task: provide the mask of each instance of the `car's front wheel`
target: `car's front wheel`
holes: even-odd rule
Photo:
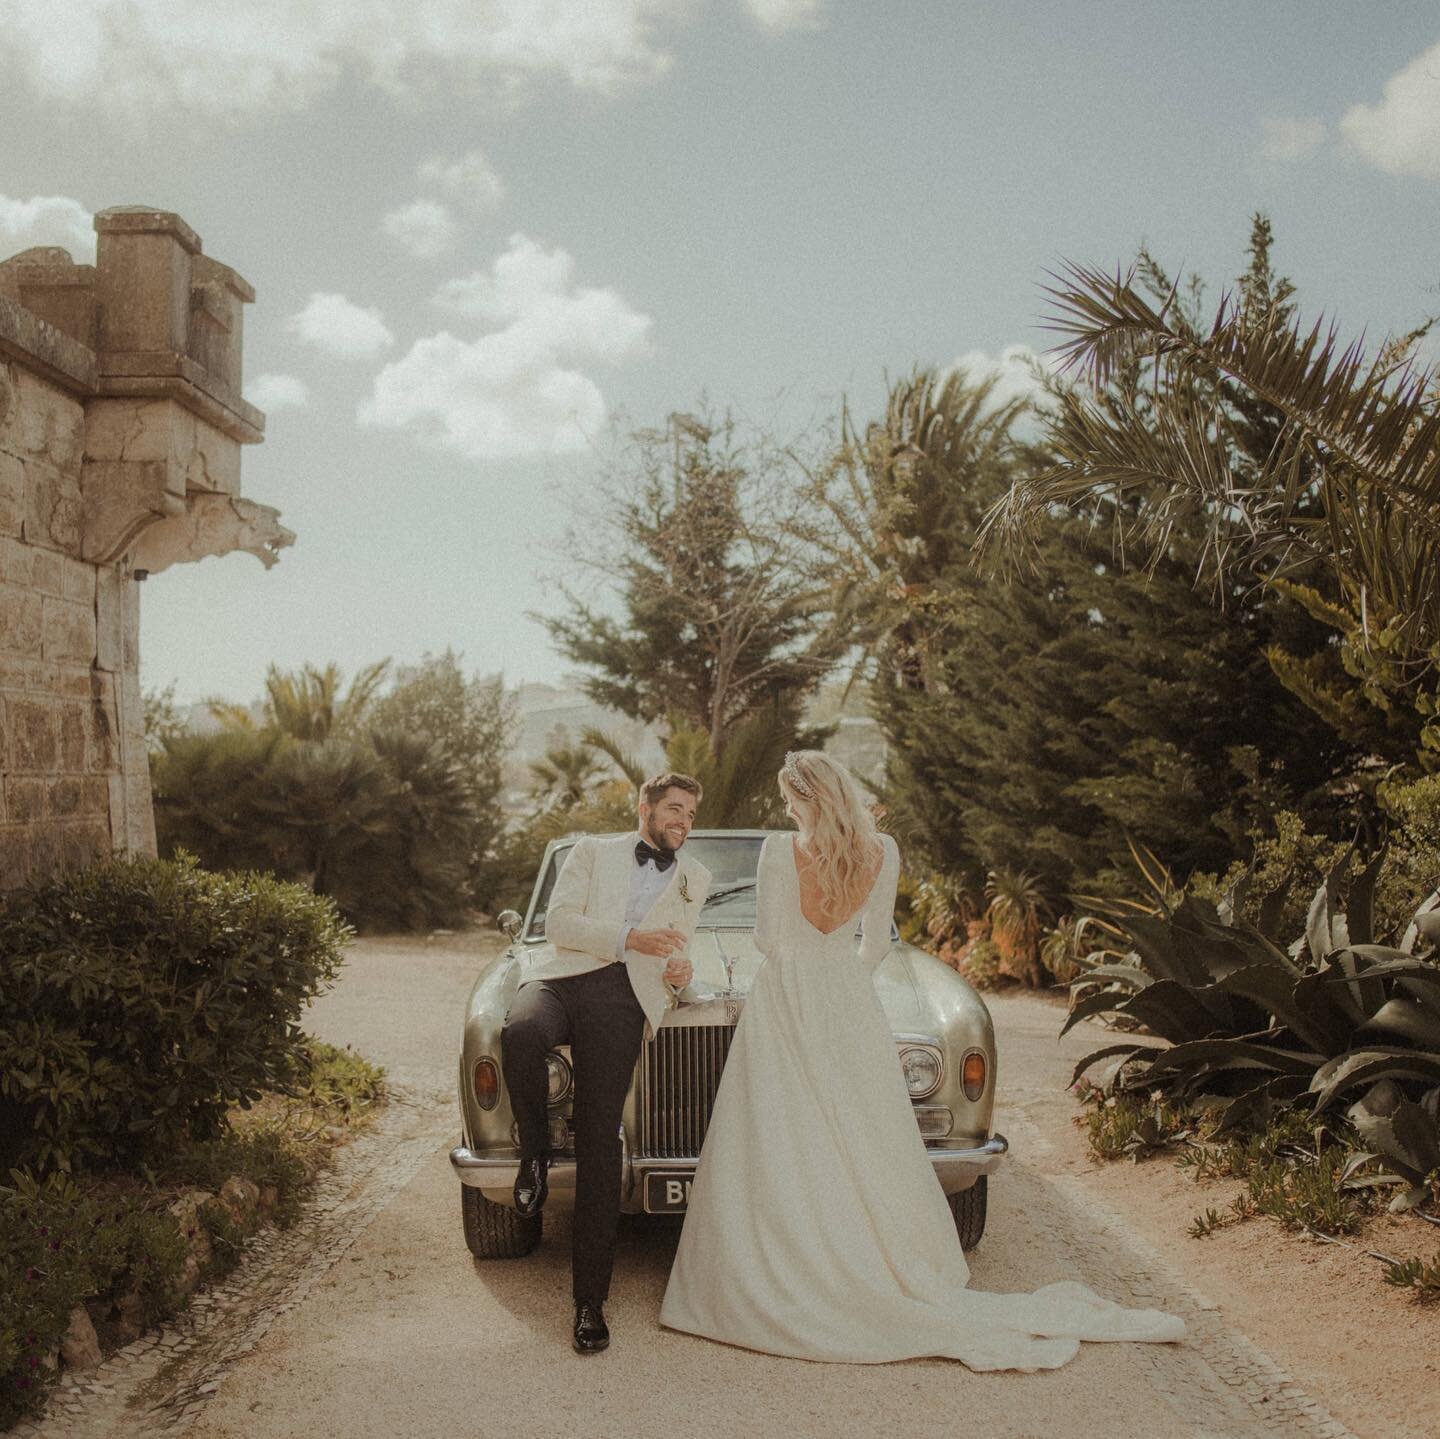
[[[479,1190],[467,1185],[461,1185],[462,1219],[466,1244],[473,1256],[483,1259],[494,1259],[522,1257],[531,1253],[540,1241],[544,1215],[522,1216],[509,1206],[491,1201]]]
[[[976,1247],[982,1238],[985,1228],[987,1208],[987,1176],[981,1175],[971,1187],[947,1195],[947,1201],[953,1216],[962,1248],[967,1251]]]

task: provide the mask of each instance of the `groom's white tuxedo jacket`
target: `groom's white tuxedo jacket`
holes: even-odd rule
[[[581,837],[570,851],[557,878],[546,915],[546,933],[551,946],[532,955],[523,982],[569,977],[616,963],[636,865],[635,850],[638,833],[616,837]],[[711,883],[711,873],[681,847],[668,874],[668,882],[640,919],[630,923],[637,929],[672,928],[686,935],[686,948],[679,953],[685,956]],[[667,960],[627,949],[623,959],[632,988],[647,1020],[646,1038],[652,1037],[673,997],[662,976]]]

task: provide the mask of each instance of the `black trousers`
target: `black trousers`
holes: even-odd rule
[[[518,1128],[522,1158],[549,1156],[546,1052],[568,1042],[574,1070],[573,1118],[576,1155],[576,1183],[572,1256],[573,1297],[598,1300],[608,1298],[618,1220],[622,1153],[618,1134],[623,1106],[643,1038],[645,1018],[622,963],[613,963],[580,975],[522,985],[512,1003],[502,1033],[502,1069]]]

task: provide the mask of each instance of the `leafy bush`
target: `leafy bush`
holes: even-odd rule
[[[1193,874],[1187,886],[1188,893],[1222,906],[1233,892],[1240,895],[1234,918],[1261,930],[1268,937],[1280,942],[1304,931],[1315,887],[1329,875],[1337,888],[1347,887],[1368,867],[1356,848],[1307,829],[1297,814],[1283,810],[1275,813],[1264,831],[1252,831],[1250,860],[1237,859],[1222,875]],[[1378,786],[1377,799],[1391,830],[1389,841],[1380,852],[1370,902],[1375,937],[1398,941],[1414,910],[1416,894],[1432,892],[1440,881],[1440,777],[1428,777],[1417,782],[1392,781]]]
[[[425,734],[378,728],[321,739],[300,739],[275,730],[234,730],[172,738],[152,763],[157,833],[162,854],[192,852],[214,870],[264,870],[333,898],[347,919],[370,930],[423,929],[460,922],[464,917],[470,871],[481,863],[471,844],[479,824],[488,839],[492,823],[477,818],[472,790],[458,762]]]
[[[266,1089],[286,1089],[305,1068],[298,1018],[304,1004],[336,977],[349,933],[329,901],[259,873],[211,874],[185,856],[177,861],[116,860],[70,875],[23,894],[0,911],[0,1011],[17,1017],[0,1034],[0,1168],[31,1164],[43,1169],[138,1161],[186,1137],[216,1135],[228,1105],[249,1105]]]
[[[173,1220],[136,1198],[83,1193],[68,1176],[55,1175],[42,1183],[21,1177],[13,1187],[0,1189],[0,1428],[39,1411],[54,1373],[46,1361],[65,1331],[71,1311],[86,1300],[98,1310],[124,1295],[138,1297],[142,1322],[148,1323],[172,1308],[187,1247]]]
[[[386,1095],[385,1069],[372,1064],[347,1046],[343,1049],[307,1036],[305,1040],[305,1072],[299,1088],[307,1102],[313,1107],[346,1120],[364,1111]]]

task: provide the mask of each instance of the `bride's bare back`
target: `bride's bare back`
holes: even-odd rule
[[[791,838],[799,892],[799,906],[802,917],[817,931],[828,935],[855,918],[869,895],[883,865],[883,849],[878,847],[873,861],[851,893],[847,894],[836,907],[828,906],[819,886],[814,859],[801,845],[797,837]]]

